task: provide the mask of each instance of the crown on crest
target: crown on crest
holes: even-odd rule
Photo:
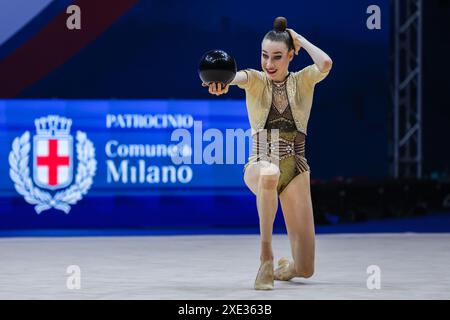
[[[73,120],[69,119],[55,115],[51,115],[39,118],[35,120],[36,132],[40,135],[49,135],[53,136],[58,135],[68,135],[70,132],[72,121]]]

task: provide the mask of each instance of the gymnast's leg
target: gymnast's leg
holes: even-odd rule
[[[278,206],[278,200],[277,187],[280,174],[279,168],[275,164],[264,161],[257,162],[249,164],[245,171],[244,180],[248,187],[256,196],[256,201],[260,224],[261,250],[260,256],[261,266],[255,284],[256,289],[273,289],[273,262],[272,239],[273,225]]]
[[[279,267],[275,272],[275,279],[280,280],[289,280],[295,277],[301,277],[308,278],[312,276],[314,272],[315,248],[315,235],[312,203],[310,189],[310,172],[307,171],[296,176],[280,194],[280,199],[283,213],[285,220],[291,247],[292,254],[294,262],[289,263],[288,259],[284,258],[279,261]]]

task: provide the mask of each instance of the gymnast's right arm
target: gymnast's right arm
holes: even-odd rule
[[[243,85],[247,84],[248,79],[247,74],[245,71],[238,71],[236,74],[235,78],[233,80],[230,84],[233,85]]]
[[[209,87],[209,93],[212,94],[219,96],[219,95],[226,94],[228,91],[230,85],[244,85],[248,82],[247,73],[243,71],[238,71],[235,77],[232,81],[232,82],[227,85],[223,88],[221,83],[214,83],[209,83],[209,85],[206,83],[202,83],[203,88],[204,87]]]

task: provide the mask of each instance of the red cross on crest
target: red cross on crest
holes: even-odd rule
[[[65,187],[71,184],[73,175],[72,170],[72,138],[69,136],[49,139],[44,137],[34,136],[34,143],[35,157],[34,162],[34,181],[39,187],[50,189],[57,189]]]

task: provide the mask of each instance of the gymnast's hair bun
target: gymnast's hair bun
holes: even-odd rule
[[[287,19],[284,17],[277,17],[274,21],[274,30],[278,32],[282,32],[286,31],[287,25]]]

